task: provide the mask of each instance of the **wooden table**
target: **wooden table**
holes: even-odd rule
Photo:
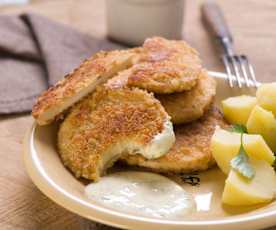
[[[55,204],[41,193],[33,184],[26,173],[22,161],[22,140],[25,132],[30,126],[32,122],[32,118],[27,114],[20,115],[0,116],[0,157],[1,161],[0,180],[0,229],[95,229],[113,229],[105,226],[93,223],[70,212]],[[268,81],[276,80],[276,1],[272,0],[261,1],[259,0],[234,0],[219,2],[224,10],[235,39],[235,47],[238,52],[247,54],[254,66],[259,80]],[[17,7],[4,7],[0,8],[0,12],[5,13],[17,13],[25,11],[37,12],[91,34],[96,37],[101,37],[105,35],[104,1],[98,0],[34,0],[30,5]],[[184,27],[184,33],[185,39],[200,51],[203,60],[206,67],[211,70],[224,70],[214,50],[211,40],[201,24],[200,17],[199,6],[201,1],[187,0]]]

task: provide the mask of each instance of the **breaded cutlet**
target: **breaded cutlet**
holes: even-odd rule
[[[125,50],[96,53],[94,56],[85,61],[75,70],[55,85],[40,95],[32,110],[32,114],[39,125],[45,125],[51,122],[74,104],[95,90],[98,85],[102,84],[123,70],[122,76],[127,77],[129,86],[134,86],[158,93],[168,93],[177,92],[190,89],[196,84],[200,71],[200,60],[196,51],[183,41],[178,41],[168,40],[159,37],[155,37],[146,40],[143,47]]]
[[[97,181],[104,172],[109,167],[125,152],[129,154],[148,152],[153,143],[155,136],[161,133],[165,130],[165,124],[169,122],[172,128],[169,117],[160,103],[154,96],[141,89],[118,88],[114,89],[108,87],[105,85],[99,87],[96,91],[80,102],[72,107],[69,113],[61,124],[58,133],[58,145],[59,153],[64,164],[78,177],[82,177]],[[171,132],[167,133],[170,137],[169,141],[163,149],[159,149],[161,154],[167,152],[174,143],[174,134],[171,127]]]
[[[219,110],[213,105],[210,110],[200,119],[189,124],[184,125],[174,126],[174,130],[176,137],[176,142],[167,154],[159,158],[151,160],[148,160],[139,155],[130,155],[124,154],[120,159],[127,164],[139,166],[150,169],[154,171],[166,173],[172,172],[175,173],[190,173],[190,172],[206,170],[215,164],[215,162],[211,154],[210,145],[211,138],[217,125],[226,128],[228,125]]]
[[[99,52],[85,61],[76,69],[71,73],[66,76],[54,86],[49,88],[49,89],[40,95],[32,109],[32,114],[39,125],[43,125],[51,123],[54,119],[64,111],[90,93],[93,92],[98,85],[104,83],[108,79],[112,77],[118,72],[131,66],[135,60],[136,55],[140,52],[139,49],[128,49],[130,50],[125,50],[105,52]]]
[[[191,68],[187,66],[181,66],[175,63],[166,61],[160,62],[152,62],[154,63],[147,62],[141,63],[134,65],[130,68],[119,73],[119,74],[110,80],[114,82],[111,84],[116,84],[123,79],[126,84],[130,87],[135,87],[147,90],[147,91],[162,94],[168,94],[172,93],[185,91],[189,90],[195,86],[200,74],[201,69]]]
[[[150,62],[169,61],[177,62],[178,63],[193,67],[201,67],[201,61],[199,57],[199,53],[189,45],[189,44],[182,40],[170,40],[160,37],[154,37],[146,39],[142,47],[148,52],[147,56],[145,57],[144,61]]]
[[[216,94],[216,80],[208,75],[207,71],[202,70],[197,83],[191,90],[167,95],[161,94],[156,94],[155,96],[161,103],[165,109],[167,113],[171,116],[171,119],[174,124],[181,124],[190,122],[195,120],[203,116],[203,115],[209,108],[212,103],[214,98]]]
[[[115,86],[118,82],[123,81],[130,87],[138,87],[154,93],[166,94],[185,91],[183,90],[189,90],[194,87],[199,77],[201,70],[201,62],[197,52],[186,43],[183,41],[168,40],[160,37],[154,37],[146,40],[143,46],[144,51],[140,58],[139,63],[134,65],[128,69],[118,74],[112,81]]]

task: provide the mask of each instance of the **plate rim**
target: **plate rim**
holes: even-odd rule
[[[39,189],[42,193],[61,206],[72,212],[89,219],[95,221],[115,227],[131,227],[138,222],[141,226],[146,227],[150,226],[153,228],[158,226],[158,229],[171,227],[180,228],[186,226],[195,229],[200,229],[207,225],[212,227],[212,229],[220,229],[222,225],[231,225],[231,227],[242,224],[250,223],[254,221],[262,220],[262,227],[267,227],[272,225],[276,215],[276,209],[261,213],[241,217],[229,218],[214,220],[166,220],[137,216],[125,213],[96,205],[92,203],[84,201],[69,193],[63,189],[51,179],[45,171],[40,162],[40,161],[35,153],[36,151],[34,147],[34,133],[37,125],[35,121],[31,127],[27,132],[24,138],[23,144],[24,152],[24,164],[28,174],[32,181]],[[212,76],[218,78],[227,79],[227,75],[221,72],[207,71]],[[85,210],[90,210],[89,215]]]

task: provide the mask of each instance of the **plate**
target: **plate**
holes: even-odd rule
[[[133,214],[106,206],[92,199],[88,199],[84,192],[85,185],[83,181],[77,180],[63,165],[60,160],[56,150],[56,142],[57,124],[39,127],[35,122],[25,137],[24,146],[24,157],[25,165],[29,175],[38,188],[47,196],[54,201],[65,208],[83,217],[105,224],[121,228],[130,229],[206,229],[206,225],[210,229],[258,229],[267,227],[276,224],[276,201],[264,206],[260,206],[252,208],[233,208],[221,205],[221,199],[225,177],[221,171],[216,167],[205,172],[181,176],[172,176],[171,179],[174,180],[194,196],[196,201],[197,211],[190,215],[185,216],[183,219],[170,219],[149,217],[142,215]],[[230,88],[227,83],[225,74],[216,72],[209,72],[218,82],[216,101],[217,105],[224,98],[235,95],[246,94],[255,94],[255,88]]]

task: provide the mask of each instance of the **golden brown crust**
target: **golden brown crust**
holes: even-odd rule
[[[154,93],[167,94],[177,92],[181,92],[185,90],[190,90],[197,83],[198,77],[200,73],[200,69],[192,68],[185,66],[181,66],[178,64],[172,62],[162,61],[164,62],[144,63],[138,64],[129,69],[132,71],[129,73],[128,82],[127,82],[130,87],[138,87]]]
[[[87,60],[78,68],[72,73],[68,75],[62,80],[41,95],[33,107],[32,114],[40,125],[48,124],[74,104],[93,91],[97,85],[101,84],[110,78],[116,75],[119,71],[126,70],[122,75],[128,79],[126,83],[130,86],[134,86],[158,93],[167,93],[178,92],[191,89],[195,85],[199,75],[201,67],[199,58],[197,52],[184,42],[180,41],[167,40],[159,37],[154,37],[145,41],[143,47],[133,49],[107,52],[99,52],[91,58]],[[132,65],[133,67],[126,71]],[[122,79],[122,76],[117,76]]]
[[[198,52],[182,40],[168,40],[164,38],[160,37],[152,37],[154,38],[150,38],[146,39],[143,45],[143,48],[147,50],[148,54],[145,58],[147,62],[153,62],[170,61],[188,66],[197,68],[201,67],[201,60],[200,60]]]
[[[151,94],[139,89],[112,89],[102,86],[93,94],[89,96],[73,107],[61,125],[58,134],[58,144],[59,152],[64,163],[77,177],[84,177],[93,180],[98,180],[105,168],[111,166],[114,161],[119,158],[122,151],[127,151],[148,144],[156,134],[160,133],[164,128],[164,122],[169,119],[167,114],[159,102]]]
[[[199,79],[196,86],[189,91],[184,91],[184,92],[167,95],[155,95],[156,97],[161,103],[164,107],[166,111],[171,117],[172,122],[175,124],[180,124],[190,122],[195,120],[201,117],[209,108],[211,104],[216,93],[216,82],[213,78],[208,76],[207,71],[203,70],[200,75]]]
[[[176,142],[169,152],[165,155],[157,159],[148,160],[141,156],[137,155],[130,155],[124,154],[120,159],[130,165],[136,165],[148,168],[154,171],[166,173],[172,172],[177,173],[187,173],[195,171],[200,171],[205,170],[212,166],[215,162],[212,156],[210,149],[210,141],[215,129],[215,126],[218,125],[222,127],[226,127],[228,126],[219,110],[213,106],[200,120],[191,123],[186,125],[180,125],[175,127]]]
[[[181,92],[185,90],[189,90],[194,87],[201,73],[201,62],[196,51],[183,41],[166,40],[165,38],[155,37],[146,40],[143,46],[144,50],[139,56],[139,61],[129,69],[121,72],[115,78],[110,80],[110,84],[118,84],[118,80],[131,87],[138,87],[154,93],[167,94],[177,92]]]
[[[104,52],[103,51],[96,54],[82,63],[79,68],[78,68],[66,76],[54,86],[42,93],[33,107],[32,113],[33,117],[37,120],[38,124],[42,125],[50,123],[55,117],[94,90],[97,85],[104,82],[108,79],[112,77],[121,70],[127,68],[132,65],[132,59],[136,54],[136,49],[131,49],[133,50]]]

